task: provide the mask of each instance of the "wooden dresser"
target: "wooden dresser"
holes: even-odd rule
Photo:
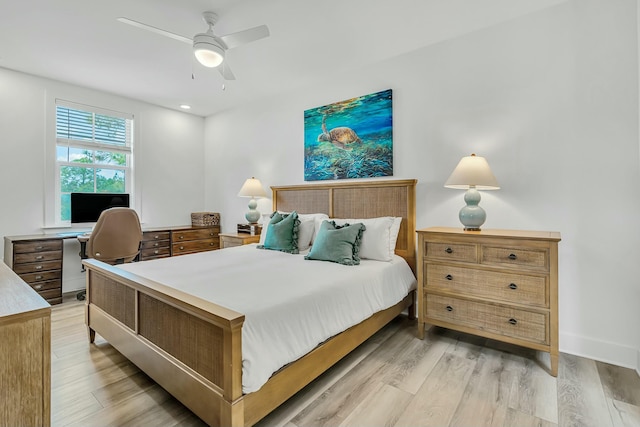
[[[197,227],[193,226],[178,226],[148,229],[143,229],[143,235],[141,244],[140,261],[144,261],[148,260],[217,249],[220,247],[219,234],[220,228],[217,224],[216,226]],[[82,259],[86,259],[86,254],[84,254]]]
[[[174,256],[217,249],[220,248],[219,234],[220,230],[220,226],[212,226],[208,227],[194,227],[186,229],[175,229],[171,231],[171,240],[172,244],[171,253]]]
[[[486,230],[470,232],[455,228],[436,227],[418,230],[418,261],[419,313],[418,336],[423,340],[426,323],[474,334],[550,353],[550,373],[557,377],[558,361],[558,244],[561,235],[556,232],[501,230]]]
[[[22,279],[51,304],[59,304],[62,300],[62,275],[63,253],[63,240],[59,238],[44,239],[37,235],[32,237],[28,236],[20,240],[14,241],[9,238],[5,238],[5,261]]]
[[[0,263],[0,419],[0,426],[50,426],[51,363],[51,306],[6,265]]]

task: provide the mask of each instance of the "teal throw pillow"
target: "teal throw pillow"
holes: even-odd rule
[[[293,254],[298,254],[299,252],[297,244],[298,240],[298,230],[300,222],[296,211],[289,214],[281,214],[278,212],[274,212],[271,217],[266,233],[264,244],[257,246],[260,249],[276,250]]]
[[[366,228],[362,223],[350,224],[345,224],[342,226],[336,226],[335,221],[324,221],[321,225],[309,253],[305,258],[307,260],[319,260],[335,262],[345,265],[360,265],[359,251],[362,235]]]

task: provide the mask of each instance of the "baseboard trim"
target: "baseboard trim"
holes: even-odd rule
[[[627,368],[634,369],[640,376],[640,350],[632,347],[586,337],[567,333],[560,333],[560,352],[562,352],[595,360]]]

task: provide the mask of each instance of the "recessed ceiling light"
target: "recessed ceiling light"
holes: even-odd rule
[[[180,105],[180,108],[183,109],[187,110],[191,109],[191,106],[186,104],[184,104]]]

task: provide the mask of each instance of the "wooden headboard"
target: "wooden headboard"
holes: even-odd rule
[[[415,231],[415,190],[416,180],[401,180],[379,181],[374,180],[343,183],[330,183],[283,186],[272,186],[273,210],[288,211],[295,210],[299,213],[325,213],[334,218],[372,218],[386,216],[402,217],[402,221],[395,250],[396,254],[405,258],[414,272],[416,264],[415,245],[416,240]]]

